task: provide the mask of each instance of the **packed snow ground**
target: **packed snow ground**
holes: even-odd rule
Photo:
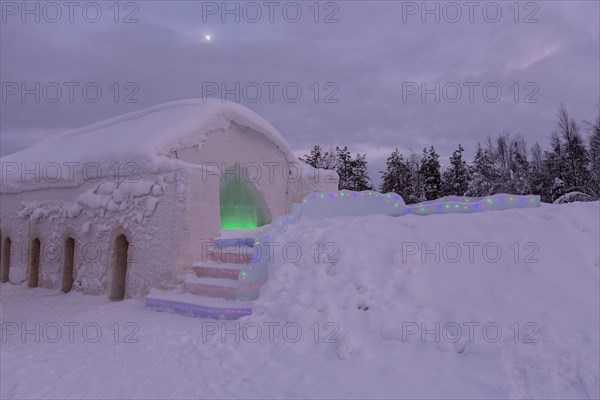
[[[285,398],[289,397],[350,398],[600,398],[600,254],[600,203],[580,203],[529,209],[453,215],[350,217],[300,221],[278,236],[269,280],[263,287],[252,316],[223,325],[219,322],[145,310],[141,301],[110,302],[103,296],[87,296],[5,284],[1,285],[2,321],[0,394],[2,398]],[[33,332],[23,336],[24,327]]]

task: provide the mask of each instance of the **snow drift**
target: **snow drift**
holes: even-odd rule
[[[292,322],[306,329],[304,345],[294,344],[294,354],[310,353],[314,347],[312,330],[321,329],[320,335],[332,334],[330,352],[320,354],[320,362],[335,370],[335,359],[361,366],[359,375],[347,381],[343,390],[330,396],[411,397],[574,398],[597,398],[600,394],[599,359],[599,240],[600,216],[597,203],[584,203],[566,207],[544,206],[540,209],[516,210],[476,214],[392,218],[381,216],[301,220],[276,238],[280,249],[293,242],[303,253],[299,260],[296,252],[274,251],[275,259],[250,319],[264,325],[269,321],[280,321],[284,337],[285,321]],[[362,386],[367,382],[379,382],[393,370],[399,384]],[[367,365],[377,365],[376,369],[361,368]],[[316,389],[311,395],[322,397]]]

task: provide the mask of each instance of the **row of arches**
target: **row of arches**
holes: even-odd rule
[[[123,233],[115,237],[113,259],[111,265],[111,274],[112,278],[108,292],[108,295],[111,300],[121,300],[125,298],[126,290],[129,243],[127,238]],[[64,244],[63,261],[61,279],[61,291],[67,293],[72,290],[75,277],[75,239],[71,237],[66,237]],[[32,288],[39,287],[40,267],[41,240],[37,237],[31,240],[27,255],[27,280],[28,286]],[[1,241],[0,268],[0,282],[3,283],[9,282],[9,277],[11,264],[12,246],[12,241],[10,237],[6,237]]]

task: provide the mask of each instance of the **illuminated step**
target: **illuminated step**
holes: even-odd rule
[[[244,264],[239,264],[231,263],[233,264],[219,263],[197,263],[192,266],[192,270],[196,277],[203,278],[216,278],[237,280],[240,272],[247,266]]]
[[[158,311],[163,311],[176,313],[182,315],[223,320],[233,320],[251,314],[252,310],[252,302],[246,302],[207,297],[173,291],[164,291],[157,289],[152,289],[145,300],[145,304],[146,308]]]
[[[226,246],[218,247],[215,246],[215,248],[210,248],[206,250],[206,258],[211,261],[219,263],[240,264],[246,264],[250,262],[254,257],[254,249],[247,247],[224,247]]]
[[[196,295],[210,297],[218,297],[231,300],[240,299],[257,299],[261,284],[256,282],[252,284],[244,284],[240,281],[228,279],[210,278],[199,278],[190,274],[184,281],[183,287],[185,292]]]
[[[237,299],[240,291],[241,290],[239,281],[230,279],[206,278],[199,278],[190,274],[184,281],[184,291],[195,295],[211,297],[219,297],[231,300]]]

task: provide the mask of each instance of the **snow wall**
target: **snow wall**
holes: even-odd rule
[[[11,242],[10,249],[3,246],[3,258],[9,257],[9,282],[19,285],[28,279],[31,242],[36,238],[40,240],[39,271],[39,287],[60,289],[65,264],[66,239],[75,239],[73,289],[88,294],[100,294],[106,292],[111,281],[116,237],[124,233],[128,241],[126,297],[141,297],[152,287],[170,288],[187,266],[187,260],[193,257],[193,243],[210,239],[218,234],[218,176],[208,180],[202,179],[202,172],[197,169],[185,169],[173,171],[144,172],[133,182],[105,179],[97,183],[88,182],[78,187],[62,187],[16,192],[1,193],[2,203],[0,210],[2,243]],[[190,211],[205,222],[201,228],[193,224],[188,224]],[[3,269],[8,264],[3,259]],[[188,207],[194,201],[195,207]],[[214,194],[212,200],[208,194]]]
[[[288,225],[294,224],[303,218],[319,219],[333,217],[352,217],[378,215],[386,215],[395,217],[410,214],[425,216],[432,214],[471,213],[487,211],[497,211],[518,208],[540,207],[540,196],[534,195],[522,195],[500,194],[478,197],[454,196],[448,196],[438,199],[411,205],[406,205],[400,195],[393,193],[384,194],[374,191],[364,191],[358,192],[343,190],[342,191],[313,193],[305,196],[301,203],[292,205],[292,213],[278,218],[255,238],[254,248],[255,256],[248,268],[241,272],[240,279],[244,280],[248,285],[266,282],[269,275],[268,271],[272,252],[271,246],[275,243],[278,235],[285,230]],[[254,299],[258,298],[260,288],[253,292],[247,292],[248,299]]]

